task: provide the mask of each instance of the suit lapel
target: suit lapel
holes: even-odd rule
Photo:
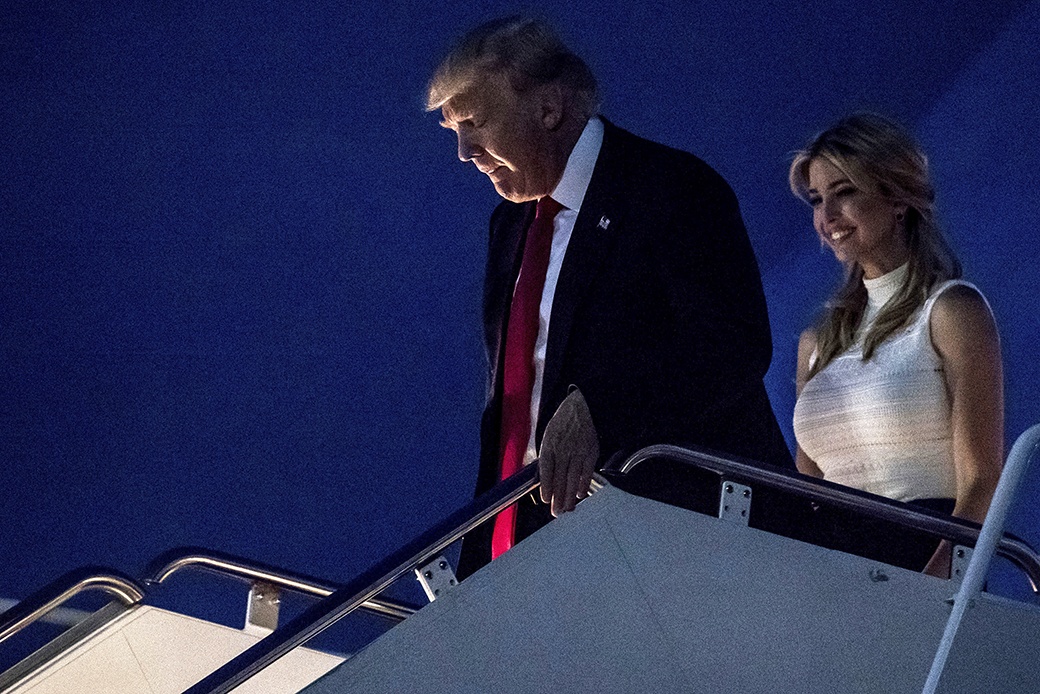
[[[624,222],[613,157],[613,127],[604,120],[605,129],[603,143],[571,237],[557,283],[550,322],[542,387],[542,406],[539,415],[539,432],[554,412],[555,406],[546,396],[556,389],[576,313],[599,272],[604,260],[611,252],[618,234],[623,232]]]
[[[503,218],[492,225],[492,235],[488,258],[489,264],[485,279],[484,295],[485,315],[485,343],[488,347],[488,357],[491,374],[490,386],[493,390],[488,395],[495,393],[500,382],[502,351],[513,290],[519,273],[522,255],[520,251],[526,236],[526,231],[534,217],[536,204],[532,202],[521,206],[510,207],[503,211]]]

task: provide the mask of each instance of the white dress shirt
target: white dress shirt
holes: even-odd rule
[[[524,462],[525,466],[537,458],[536,439],[536,430],[544,370],[548,330],[555,290],[569,242],[602,145],[604,128],[602,121],[594,116],[586,125],[581,136],[571,153],[560,181],[550,196],[564,207],[554,219],[554,229],[549,262],[539,310],[539,329],[533,354],[534,374],[531,403],[531,423],[532,429]]]

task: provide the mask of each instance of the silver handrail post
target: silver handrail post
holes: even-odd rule
[[[1008,512],[1017,492],[1020,482],[1040,444],[1040,423],[1026,431],[1016,440],[1000,478],[961,586],[954,600],[954,604],[923,690],[922,694],[934,694],[965,612],[971,602],[980,593],[991,561],[1003,532]]]

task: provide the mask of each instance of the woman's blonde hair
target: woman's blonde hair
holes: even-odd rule
[[[927,159],[913,139],[895,123],[878,115],[859,113],[845,118],[829,129],[815,136],[803,150],[797,153],[790,167],[789,182],[794,195],[808,201],[808,169],[813,160],[822,159],[836,167],[859,189],[878,194],[893,202],[906,206],[904,234],[909,252],[908,275],[902,288],[877,317],[864,337],[863,360],[869,360],[879,345],[894,332],[907,324],[917,309],[923,305],[931,289],[936,283],[961,277],[961,266],[936,223],[934,213],[934,191],[929,179]],[[844,282],[828,302],[816,327],[816,359],[809,372],[810,378],[852,346],[867,303],[863,268],[856,263],[846,264]]]

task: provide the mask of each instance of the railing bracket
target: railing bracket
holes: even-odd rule
[[[430,601],[434,601],[438,597],[457,585],[457,581],[451,565],[443,555],[439,556],[415,570],[416,575]]]
[[[244,630],[248,633],[263,637],[273,632],[278,626],[280,598],[280,588],[272,583],[260,581],[255,581],[251,585],[248,597]]]
[[[722,520],[746,527],[749,521],[752,491],[750,487],[726,480],[722,480],[721,491],[718,517]]]
[[[957,545],[953,548],[951,560],[950,577],[951,585],[954,589],[958,589],[964,577],[971,559],[973,551],[971,547]]]

